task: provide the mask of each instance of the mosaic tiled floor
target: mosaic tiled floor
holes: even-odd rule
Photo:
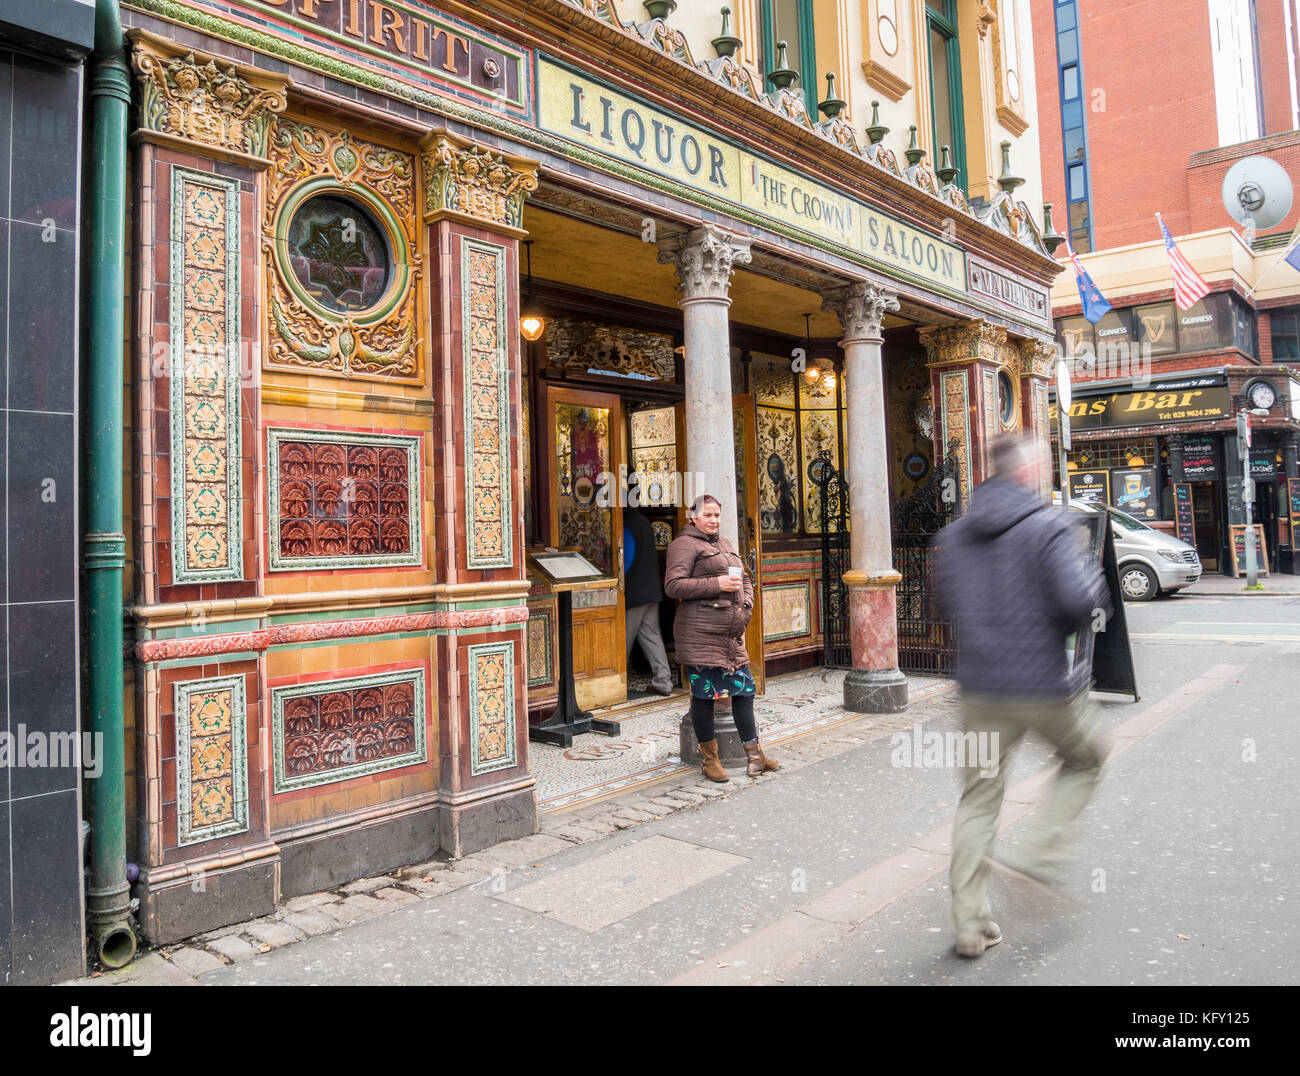
[[[628,704],[605,711],[600,716],[622,722],[622,734],[614,738],[591,733],[576,737],[570,749],[531,742],[531,771],[536,777],[539,812],[546,813],[635,788],[692,768],[682,764],[678,756],[680,720],[689,707],[686,693],[667,698]],[[767,693],[757,699],[755,709],[759,733],[765,746],[772,746],[820,727],[859,716],[843,708],[843,670],[818,669],[768,679]],[[952,688],[952,680],[908,676],[909,699],[916,701]]]

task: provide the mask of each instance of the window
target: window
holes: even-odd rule
[[[1300,361],[1300,319],[1294,311],[1274,313],[1270,319],[1273,357],[1275,361]]]
[[[1133,308],[1139,342],[1150,346],[1152,355],[1172,354],[1177,350],[1176,335],[1177,311],[1172,301]]]
[[[1085,115],[1083,106],[1084,80],[1080,62],[1079,35],[1076,0],[1055,0],[1057,58],[1064,158],[1067,179],[1068,237],[1071,247],[1077,252],[1086,252],[1094,249],[1089,209],[1090,193]]]
[[[932,166],[938,167],[942,160],[942,146],[949,146],[953,165],[959,169],[958,184],[964,191],[967,187],[960,58],[957,31],[956,0],[926,0],[926,16],[931,92],[933,151]]]
[[[787,47],[787,61],[789,68],[799,72],[800,78],[795,88],[802,92],[809,114],[815,121],[819,119],[818,106],[819,77],[816,64],[814,40],[813,0],[761,0],[761,30],[763,45],[763,70],[764,76],[777,68],[777,43],[785,40]]]
[[[821,532],[821,497],[815,480],[820,452],[828,451],[832,465],[839,467],[839,446],[844,439],[843,414],[835,405],[844,398],[831,363],[825,358],[810,359],[806,372],[792,373],[789,359],[755,354],[751,366],[751,383],[754,387],[761,526],[764,535],[775,537]]]
[[[1078,69],[1075,64],[1062,68],[1062,100],[1073,100],[1079,97],[1080,90],[1079,88]]]

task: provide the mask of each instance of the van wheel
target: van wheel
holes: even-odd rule
[[[1129,564],[1120,568],[1120,589],[1126,601],[1151,601],[1159,595],[1158,579],[1150,569],[1140,564]]]

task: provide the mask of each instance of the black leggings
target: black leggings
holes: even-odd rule
[[[691,696],[691,718],[698,742],[709,742],[716,738],[714,727],[714,699],[703,699]],[[743,742],[749,742],[758,738],[753,713],[754,697],[750,695],[732,696],[732,713],[736,727]]]

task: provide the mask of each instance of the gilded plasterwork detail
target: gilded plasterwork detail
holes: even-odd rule
[[[546,329],[547,365],[585,371],[591,370],[607,373],[638,376],[664,382],[674,382],[677,375],[672,335],[634,330],[599,322],[568,318],[548,319]]]
[[[995,364],[1000,361],[1001,352],[1007,336],[1005,328],[980,321],[969,321],[949,326],[927,326],[920,329],[917,335],[920,341],[927,349],[930,365],[939,365],[979,361]]]
[[[448,132],[436,132],[421,146],[425,174],[425,195],[424,214],[427,222],[443,214],[453,214],[476,221],[522,231],[523,202],[526,196],[537,188],[536,162],[494,151]]]
[[[171,338],[172,582],[179,583],[242,580],[239,370],[239,181],[173,166],[171,198],[170,331]]]
[[[241,76],[235,65],[219,65],[211,59],[201,63],[192,51],[183,56],[166,56],[154,51],[145,41],[137,41],[131,59],[139,79],[142,126],[150,131],[247,156],[265,158],[271,117],[286,107],[284,86],[257,86]]]
[[[412,154],[283,118],[274,124],[269,149],[274,175],[267,198],[262,240],[267,259],[267,308],[270,322],[265,366],[346,377],[371,377],[408,382],[421,381],[417,342],[417,287],[422,257],[416,253],[415,159]],[[392,282],[373,308],[353,312],[326,309],[307,297],[289,267],[288,233],[294,211],[316,194],[351,196],[371,214],[391,245]]]

